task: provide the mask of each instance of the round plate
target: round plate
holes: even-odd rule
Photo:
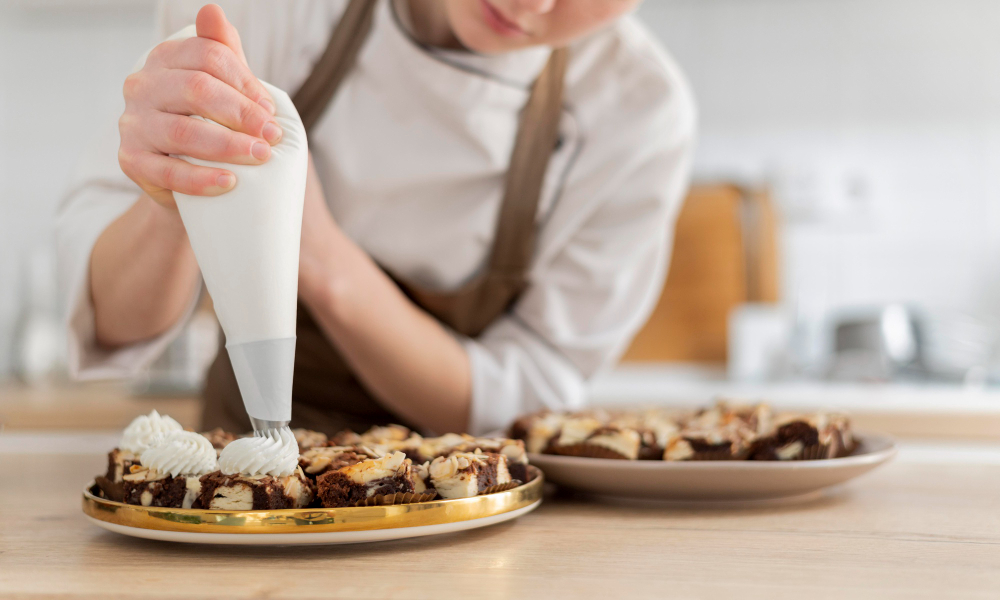
[[[803,495],[853,479],[890,460],[897,452],[896,444],[890,437],[878,435],[858,436],[859,447],[851,456],[835,459],[791,461],[700,461],[682,462],[660,461],[633,461],[534,454],[529,454],[530,463],[544,470],[549,481],[583,492],[629,497],[671,500],[708,500],[721,501],[775,499]]]
[[[135,506],[111,501],[94,495],[91,485],[83,493],[82,506],[84,514],[98,526],[117,533],[141,538],[194,543],[267,545],[272,544],[344,544],[399,539],[454,532],[491,525],[516,518],[536,508],[541,503],[544,478],[538,468],[530,467],[535,477],[528,483],[507,491],[476,497],[398,505],[365,507],[292,509],[263,511],[224,511]]]

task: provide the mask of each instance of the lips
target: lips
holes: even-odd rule
[[[508,37],[518,37],[526,35],[527,32],[516,23],[510,20],[506,17],[486,0],[479,0],[483,11],[484,19],[489,27],[499,34]]]

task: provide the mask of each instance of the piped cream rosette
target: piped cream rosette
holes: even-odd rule
[[[219,455],[218,464],[222,473],[228,475],[238,475],[257,476],[268,475],[278,477],[291,476],[298,466],[299,448],[293,433],[286,428],[267,430],[258,436],[238,439],[228,444]]]
[[[181,430],[172,432],[155,445],[150,447],[141,454],[140,459],[142,466],[155,471],[175,477],[183,475],[192,476],[200,476],[216,470],[217,466],[216,451],[208,439],[198,433]]]
[[[183,431],[183,427],[174,419],[165,415],[161,415],[154,409],[149,414],[136,417],[126,428],[119,443],[119,449],[139,456],[148,449],[162,441],[166,436],[172,433]]]

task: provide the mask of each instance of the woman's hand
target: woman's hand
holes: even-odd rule
[[[282,131],[273,118],[275,107],[268,93],[248,67],[236,29],[227,21],[221,7],[207,4],[197,15],[197,37],[163,42],[152,50],[143,68],[126,79],[124,89],[126,108],[119,121],[120,137],[119,162],[122,169],[146,194],[163,206],[174,208],[173,190],[190,195],[218,195],[231,189],[236,183],[235,175],[227,170],[193,165],[168,155],[172,154],[234,164],[260,164],[270,159],[270,145],[280,141]],[[226,127],[195,119],[192,115],[202,116]]]

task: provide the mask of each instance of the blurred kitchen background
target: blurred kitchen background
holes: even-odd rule
[[[837,407],[870,417],[865,423],[878,426],[879,414],[913,413],[913,421],[895,419],[895,428],[921,429],[920,415],[946,428],[950,414],[984,414],[982,429],[970,435],[1000,436],[1000,41],[1000,2],[981,0],[646,0],[638,15],[661,38],[689,75],[700,106],[700,138],[695,167],[696,185],[680,216],[673,266],[658,309],[619,367],[593,383],[593,400],[604,403],[701,402],[717,394],[770,399],[781,405]],[[0,420],[13,427],[117,426],[128,418],[111,410],[139,411],[170,402],[182,420],[193,425],[198,410],[192,399],[216,343],[211,313],[206,311],[142,380],[115,385],[67,383],[62,310],[55,285],[52,218],[81,149],[103,119],[116,118],[122,82],[136,58],[153,43],[154,0],[6,0],[0,4],[0,334]]]

